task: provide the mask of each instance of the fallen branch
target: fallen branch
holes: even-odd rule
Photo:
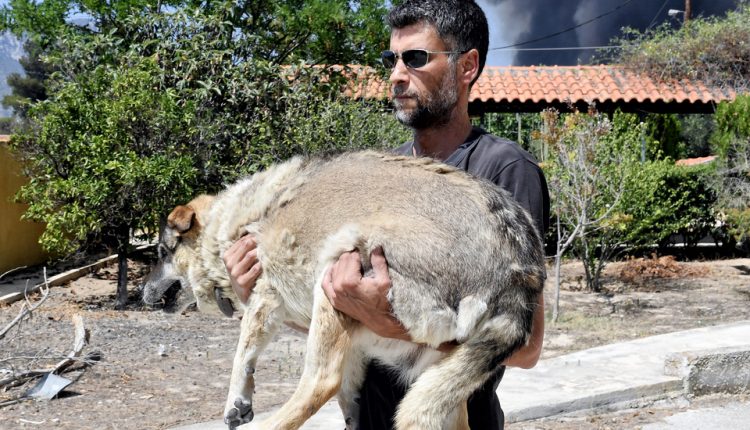
[[[25,291],[25,297],[26,301],[22,307],[19,313],[0,333],[0,341],[4,338],[8,331],[38,308],[46,301],[49,296],[49,286],[47,282],[46,267],[44,270],[44,275],[45,283],[41,286],[42,298],[34,304],[31,303],[28,296]]]
[[[75,332],[73,350],[68,355],[68,357],[59,362],[51,372],[52,373],[59,374],[76,361],[76,359],[80,354],[82,350],[89,342],[90,334],[83,324],[83,320],[80,314],[76,314],[72,316]]]
[[[31,369],[20,372],[15,372],[10,376],[0,380],[0,388],[5,390],[24,385],[38,378],[43,378],[47,375],[52,374],[58,375],[67,372],[83,370],[101,359],[101,353],[97,351],[88,352],[81,358],[82,351],[89,342],[90,332],[84,327],[83,319],[79,313],[72,316],[75,334],[72,350],[67,356],[58,361],[55,365],[45,369]],[[28,300],[24,307],[28,312],[21,312],[14,322],[3,331],[6,332],[25,316],[42,304],[43,299],[33,305]],[[15,404],[30,398],[32,389],[11,399],[0,401],[0,407]],[[72,381],[77,381],[84,372],[80,372]],[[19,357],[10,357],[3,361],[11,361]],[[49,287],[44,292],[44,300],[47,296]],[[51,397],[55,396],[57,392],[52,392]],[[62,385],[58,390],[65,389]],[[33,357],[34,361],[40,357]],[[37,385],[44,383],[40,381]]]

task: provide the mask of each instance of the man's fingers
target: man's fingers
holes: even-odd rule
[[[356,287],[362,277],[361,272],[362,267],[359,252],[355,250],[345,253],[340,256],[338,261],[334,264],[335,268],[335,272],[333,276],[333,280],[335,288],[348,287]]]
[[[388,277],[388,267],[387,260],[384,254],[382,247],[376,247],[372,252],[370,256],[372,268],[373,268],[374,277],[379,279],[384,277]]]
[[[244,272],[244,273],[237,277],[237,280],[240,285],[250,285],[254,286],[255,283],[262,273],[262,266],[259,264],[254,264],[250,269]]]
[[[322,283],[322,287],[326,296],[331,303],[335,302],[336,294],[333,288],[333,268],[335,265],[335,263],[327,269],[323,277]]]
[[[245,257],[247,253],[257,248],[257,243],[253,235],[245,235],[232,244],[224,253],[223,259],[225,266],[232,267],[236,265]]]

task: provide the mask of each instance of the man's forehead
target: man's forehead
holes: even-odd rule
[[[419,48],[431,50],[445,50],[445,45],[434,26],[427,23],[419,23],[401,28],[392,29],[391,34],[390,45],[391,49],[402,51],[406,49],[414,49]]]

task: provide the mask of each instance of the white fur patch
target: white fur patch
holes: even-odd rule
[[[475,329],[480,320],[483,318],[487,310],[487,305],[485,301],[481,300],[474,296],[471,295],[464,298],[459,302],[457,323],[456,332],[456,340],[459,342],[464,342]]]
[[[319,254],[319,262],[321,266],[328,266],[336,261],[343,254],[361,246],[365,242],[361,235],[359,227],[354,224],[345,224],[335,233],[331,235],[325,240],[321,251]]]

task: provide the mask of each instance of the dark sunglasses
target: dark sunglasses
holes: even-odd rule
[[[431,51],[423,49],[409,49],[399,54],[391,50],[382,51],[381,56],[381,61],[386,68],[391,69],[395,67],[399,58],[403,60],[404,64],[409,68],[420,68],[424,66],[429,62],[430,54],[462,54],[466,52],[454,51]]]

